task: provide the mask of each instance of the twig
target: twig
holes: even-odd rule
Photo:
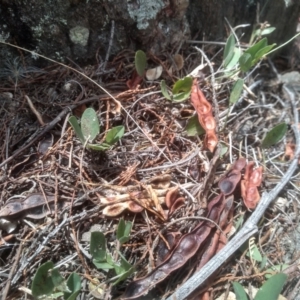
[[[41,126],[44,126],[45,124],[41,115],[37,110],[31,100],[26,94],[25,97],[30,108],[37,118]]]
[[[94,212],[99,211],[99,206],[98,208],[97,206],[87,211],[84,211],[80,213],[63,220],[57,227],[49,233],[47,237],[45,237],[43,241],[39,243],[39,245],[37,249],[35,249],[33,255],[28,258],[25,261],[19,268],[14,276],[12,280],[12,285],[16,284],[22,273],[29,264],[38,256],[50,239],[56,236],[56,235],[61,229],[72,221],[74,221],[78,219],[81,219],[87,216],[89,216]],[[35,245],[33,242],[27,250],[28,254],[29,253],[34,249]],[[54,225],[52,223],[42,231],[37,239],[48,229],[50,225]],[[2,298],[2,300],[6,300],[4,299]]]
[[[115,27],[115,23],[114,20],[112,20],[111,31],[109,42],[108,49],[106,55],[105,60],[103,64],[103,67],[102,68],[104,72],[108,61],[111,49],[113,41]]]
[[[21,253],[23,246],[22,241],[19,245],[19,247],[15,256],[15,260],[11,268],[6,284],[5,288],[3,290],[2,296],[2,300],[6,300],[8,292],[9,292],[10,287],[13,275],[15,271],[17,265],[19,261]]]
[[[232,240],[203,267],[200,271],[196,273],[187,281],[174,293],[166,300],[181,300],[185,299],[211,276],[216,270],[220,268],[225,261],[246,241],[254,234],[258,231],[257,224],[271,203],[285,186],[289,181],[298,166],[298,159],[300,152],[300,135],[298,127],[298,115],[297,108],[295,104],[294,93],[287,86],[282,87],[290,99],[294,115],[294,123],[292,126],[294,131],[296,142],[296,148],[295,155],[286,173],[281,180],[271,192],[267,193],[263,193],[262,197],[257,207],[240,231],[234,236]]]
[[[197,146],[196,149],[187,157],[183,159],[176,162],[163,165],[150,168],[144,169],[138,169],[138,172],[147,172],[162,169],[166,169],[171,167],[175,167],[180,165],[185,164],[190,161],[196,156],[197,156],[199,152],[199,148]]]

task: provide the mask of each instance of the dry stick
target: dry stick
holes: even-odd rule
[[[258,229],[257,224],[271,203],[290,180],[298,166],[298,158],[300,154],[300,134],[297,127],[299,122],[298,119],[298,115],[293,92],[288,87],[284,86],[283,88],[290,99],[294,115],[294,123],[292,127],[294,131],[296,142],[296,148],[295,155],[286,173],[281,180],[272,191],[268,193],[264,192],[260,201],[257,207],[245,224],[233,239],[204,266],[200,271],[196,273],[187,281],[174,293],[166,300],[181,300],[185,299],[202,284],[217,270],[221,267],[224,262],[250,238],[253,234],[257,233]]]
[[[9,292],[12,279],[13,276],[16,268],[18,264],[21,254],[23,247],[22,241],[19,245],[17,252],[15,256],[15,260],[10,270],[10,271],[6,284],[5,288],[3,289],[2,300],[6,300],[8,292]]]

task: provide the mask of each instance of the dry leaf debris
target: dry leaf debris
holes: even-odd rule
[[[5,222],[14,222],[8,227],[13,233],[7,233],[3,224],[1,245],[3,275],[0,279],[0,289],[6,291],[8,299],[25,299],[25,294],[17,288],[30,286],[30,280],[41,262],[52,259],[64,274],[75,271],[81,274],[83,282],[89,284],[95,277],[99,278],[97,289],[105,292],[103,297],[115,299],[123,293],[127,286],[133,286],[136,295],[149,292],[150,297],[162,299],[171,294],[226,244],[226,233],[239,217],[255,207],[258,200],[257,191],[271,190],[283,175],[288,166],[287,162],[274,159],[278,153],[284,157],[284,147],[280,144],[265,152],[264,179],[259,171],[264,161],[258,144],[265,132],[265,128],[270,128],[279,119],[289,119],[291,113],[286,104],[288,100],[283,93],[276,96],[250,78],[249,86],[254,85],[254,91],[258,98],[254,106],[250,95],[246,94],[244,100],[228,112],[228,89],[222,87],[217,93],[220,124],[216,120],[209,90],[215,87],[206,82],[194,81],[191,103],[174,104],[161,98],[157,82],[148,82],[134,75],[133,64],[134,53],[128,50],[121,53],[108,63],[107,72],[100,73],[98,65],[84,69],[85,74],[94,80],[100,80],[125,109],[121,111],[117,104],[78,74],[59,66],[48,67],[43,72],[20,78],[16,87],[14,82],[2,79],[0,87],[1,115],[1,137],[4,142],[1,149],[2,167],[0,175],[1,193],[1,216],[8,218]],[[131,277],[115,288],[110,284],[111,273],[99,272],[91,264],[88,242],[81,240],[81,236],[97,223],[110,243],[114,243],[115,227],[118,221],[109,211],[113,211],[113,204],[121,217],[134,222],[130,240],[120,250],[129,262],[136,266],[135,278],[144,278],[143,285]],[[259,245],[274,263],[284,260],[291,264],[295,262],[299,249],[295,248],[293,253],[282,245],[284,238],[293,240],[290,228],[296,228],[299,221],[294,209],[297,205],[299,179],[296,175],[283,193],[289,204],[275,216],[270,210],[268,219],[280,222],[275,227],[272,222],[260,229]],[[121,142],[105,152],[97,152],[84,149],[66,122],[71,106],[74,114],[81,115],[85,108],[91,106],[97,111],[103,133],[97,138],[100,142],[109,128],[120,125],[125,125],[126,133]],[[224,283],[242,278],[258,285],[262,282],[261,276],[255,272],[249,260],[242,255],[239,265],[233,257],[220,271],[216,280],[210,283],[210,294],[218,295],[224,290]],[[188,60],[170,72],[171,62],[168,55],[159,57],[149,56],[149,68],[163,67],[162,77],[171,85],[177,79],[171,74],[187,74],[201,64],[201,58],[191,52]],[[184,130],[188,120],[195,110],[206,133],[205,137],[187,137]],[[31,211],[24,206],[35,194],[39,197],[42,217],[28,220]],[[227,172],[231,155],[239,157],[240,150],[249,162],[244,173],[243,166],[236,164]],[[211,152],[215,153],[219,143],[228,148],[228,152],[213,160]],[[6,209],[12,205],[25,213],[9,219]],[[27,104],[24,94],[28,97],[46,126],[42,128],[34,112]],[[198,192],[205,186],[208,197],[207,207]],[[234,187],[242,179],[242,193],[246,207],[239,204],[241,200],[239,189]],[[158,282],[165,281],[149,291],[153,274]],[[216,222],[218,226],[208,221],[193,219],[205,216]],[[92,299],[87,290],[82,290],[82,298]],[[197,257],[198,264],[191,265],[189,257]],[[282,240],[276,228],[283,228],[284,236]],[[291,144],[295,143],[289,131],[289,140]],[[201,234],[203,238],[195,242],[195,237]],[[44,136],[46,143],[37,144]],[[45,206],[45,194],[48,201],[49,208]],[[291,283],[286,292],[292,292]],[[189,170],[193,170],[193,176],[189,176]],[[175,275],[167,276],[172,270]],[[53,134],[46,137],[45,132]],[[256,169],[251,161],[255,161]]]

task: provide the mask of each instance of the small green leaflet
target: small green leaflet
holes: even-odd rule
[[[236,282],[234,282],[232,283],[234,291],[234,292],[236,296],[236,300],[248,300],[248,297],[243,287],[240,283]]]
[[[278,299],[278,298],[283,287],[287,279],[287,275],[282,273],[281,273],[274,275],[266,281],[263,285],[258,291],[254,299],[255,300],[271,300]]]
[[[194,115],[189,119],[185,130],[186,130],[188,136],[194,136],[201,135],[205,133],[205,131],[202,126],[201,126],[199,122],[198,115]]]
[[[129,239],[130,232],[132,227],[132,223],[130,221],[126,221],[126,223],[123,218],[121,218],[118,225],[117,232],[117,239],[119,240],[120,244],[122,244],[128,241]]]
[[[252,56],[248,53],[244,53],[239,59],[239,61],[240,67],[242,71],[246,72],[251,68],[252,64]]]
[[[114,127],[108,131],[106,136],[105,140],[107,144],[111,145],[117,142],[123,137],[125,130],[124,126],[120,125],[122,126],[118,126]]]
[[[88,138],[91,143],[99,133],[100,131],[100,127],[97,115],[94,109],[92,108],[86,108],[81,118],[81,131],[86,141]]]
[[[230,105],[232,105],[236,103],[239,99],[243,90],[244,80],[242,79],[238,79],[235,83],[233,87],[230,95],[230,99],[229,101]]]
[[[77,136],[83,145],[85,143],[85,139],[82,133],[81,129],[75,116],[71,116],[68,121],[71,125]]]
[[[276,28],[274,27],[266,27],[268,28],[261,29],[257,29],[254,34],[254,36],[260,36],[267,35],[273,32]]]
[[[277,125],[268,132],[262,142],[261,147],[264,148],[268,148],[274,145],[280,141],[285,135],[287,131],[287,124],[285,123],[281,123]]]
[[[235,38],[233,34],[230,34],[230,35],[227,40],[224,50],[223,58],[224,62],[224,68],[228,68],[227,67],[231,61],[234,55],[235,42]]]
[[[172,99],[168,91],[168,90],[165,80],[162,80],[160,84],[161,88],[161,91],[164,97],[168,100],[172,100]]]
[[[49,261],[40,266],[37,271],[33,279],[33,281],[31,287],[32,295],[35,297],[51,294],[55,286],[54,285],[51,275],[49,271],[54,268],[54,266],[53,262]]]
[[[257,246],[255,244],[251,246],[250,253],[248,251],[246,254],[247,256],[252,258],[254,260],[260,262],[262,261],[262,256]]]
[[[102,262],[106,261],[106,242],[104,234],[101,232],[95,231],[97,232],[91,232],[90,245],[90,252],[93,258],[96,260],[100,262]]]
[[[273,276],[272,273],[279,272],[283,271],[284,270],[290,266],[287,264],[281,264],[279,265],[275,265],[267,269],[266,272],[270,272],[271,273],[265,274],[265,278],[268,279],[272,277]]]
[[[147,64],[147,60],[146,55],[142,50],[137,50],[135,54],[135,67],[137,72],[139,76],[143,77],[144,75]]]
[[[262,39],[258,42],[246,50],[245,51],[244,53],[248,53],[249,54],[254,58],[257,52],[267,46],[268,42],[267,38],[264,38]]]
[[[186,77],[182,79],[180,79],[174,84],[172,92],[173,92],[173,101],[176,102],[181,102],[187,99],[190,95],[193,82],[193,79],[190,77]]]
[[[76,300],[81,288],[81,282],[80,277],[78,274],[74,273],[72,273],[69,277],[67,281],[67,285],[70,291],[71,292],[65,292],[64,295],[64,299],[67,300]]]

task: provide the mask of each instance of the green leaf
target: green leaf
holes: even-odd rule
[[[132,266],[120,252],[118,250],[119,255],[121,259],[121,267],[126,271],[128,271],[131,267],[132,269]]]
[[[252,60],[253,60],[251,55],[249,53],[245,53],[240,57],[239,61],[240,67],[242,71],[246,72],[251,68],[252,64]]]
[[[98,118],[96,113],[94,109],[92,108],[87,108],[84,112],[81,119],[81,130],[85,140],[89,139],[90,142],[94,140],[97,135],[99,134],[100,130],[100,128]]]
[[[164,97],[169,100],[172,100],[171,96],[169,94],[166,83],[165,84],[165,80],[162,80],[160,84],[161,87],[161,91]]]
[[[180,79],[174,84],[172,92],[173,92],[173,99],[171,99],[175,102],[181,102],[187,99],[190,95],[193,82],[193,79],[190,77],[186,77],[182,79]]]
[[[76,300],[77,296],[79,295],[80,291],[78,291],[72,294],[67,298],[64,297],[65,300]]]
[[[64,299],[67,300],[75,300],[79,293],[81,288],[81,280],[79,275],[75,273],[72,273],[69,277],[67,281],[67,285],[70,292],[65,292],[64,295]]]
[[[257,246],[255,244],[251,246],[250,252],[249,254],[249,250],[246,254],[247,256],[252,258],[254,260],[258,262],[261,262],[262,260],[262,256]]]
[[[142,50],[138,50],[135,54],[135,67],[137,72],[139,76],[143,77],[144,75],[145,70],[147,65],[147,60],[146,55]]]
[[[85,139],[82,133],[81,129],[75,116],[71,116],[68,121],[71,125],[77,136],[83,145],[85,143]]]
[[[254,34],[256,35],[254,36],[259,36],[268,35],[273,32],[276,28],[274,27],[268,27],[266,28],[262,29],[264,30],[258,29],[256,30]]]
[[[104,234],[101,232],[95,231],[97,232],[91,232],[90,247],[90,252],[93,258],[98,261],[101,262],[107,261],[106,260],[106,242]]]
[[[106,143],[110,145],[114,144],[120,140],[123,137],[125,130],[124,126],[120,125],[113,128],[108,131],[105,139]]]
[[[243,90],[244,79],[238,79],[235,83],[232,90],[230,95],[230,99],[229,101],[230,105],[235,104],[239,99]]]
[[[223,58],[224,62],[224,67],[226,68],[231,61],[234,55],[235,42],[235,38],[233,34],[230,34],[230,35],[227,40],[226,43],[224,50]]]
[[[244,222],[244,215],[242,214],[238,219],[235,224],[234,226],[237,232],[240,228],[241,228]]]
[[[120,266],[116,265],[115,270],[115,271],[117,275],[122,275],[116,280],[113,285],[115,285],[121,281],[125,280],[127,278],[132,274],[133,274],[135,270],[132,266],[125,258],[120,252],[118,252],[120,256],[121,259]]]
[[[123,281],[129,277],[130,275],[134,273],[135,269],[133,266],[132,268],[131,268],[127,271],[121,274],[121,275],[113,284],[113,285],[117,285],[119,282]]]
[[[199,122],[198,115],[194,115],[189,119],[185,130],[186,130],[188,136],[194,136],[201,135],[205,133],[205,131]]]
[[[117,239],[119,240],[120,244],[122,244],[128,241],[129,239],[130,232],[132,227],[132,223],[128,221],[127,220],[126,224],[123,218],[121,218],[118,225],[117,232]]]
[[[220,150],[219,157],[222,158],[223,158],[223,156],[227,153],[229,148],[227,144],[220,142]]]
[[[173,94],[173,95],[178,94],[184,92],[184,93],[191,92],[192,85],[193,83],[193,79],[190,77],[186,77],[182,79],[179,79],[174,85],[172,90]]]
[[[112,146],[105,143],[101,143],[103,144],[88,144],[87,143],[86,148],[92,149],[98,151],[103,151],[108,149]]]
[[[281,123],[277,125],[268,132],[262,142],[261,147],[264,148],[268,148],[274,145],[280,141],[283,138],[287,131],[287,124],[285,123]]]
[[[106,260],[109,265],[114,266],[115,264],[115,263],[111,254],[109,253],[107,253]]]
[[[275,44],[271,44],[273,45],[269,45],[259,50],[256,54],[254,58],[253,64],[254,62],[254,64],[258,61],[263,57],[269,53],[267,52],[269,52],[277,45]]]
[[[259,267],[261,271],[262,270],[265,268],[265,267],[268,261],[268,259],[266,255],[264,255],[263,257],[262,255],[262,260]]]
[[[38,269],[33,279],[33,281],[31,287],[32,294],[35,298],[36,297],[43,295],[47,295],[51,294],[54,288],[55,287],[50,273],[49,272],[50,269],[53,269],[54,265],[53,262],[49,261],[41,265]]]
[[[234,292],[236,296],[236,300],[248,300],[248,297],[243,287],[240,283],[236,282],[234,282],[232,283],[234,291]]]
[[[176,102],[180,102],[184,101],[189,98],[191,91],[187,92],[184,92],[173,95],[173,101]]]
[[[107,262],[101,262],[94,259],[93,262],[94,265],[99,269],[106,270],[113,269],[115,268],[114,264],[111,264]]]
[[[51,275],[52,281],[55,287],[61,286],[64,281],[64,278],[63,278],[58,270],[59,269],[52,269]]]
[[[270,268],[269,268],[265,271],[270,273],[266,274],[265,273],[265,278],[268,279],[272,277],[274,272],[280,272],[284,270],[290,266],[287,264],[278,264],[280,265],[275,265]]]
[[[228,71],[233,69],[237,64],[242,54],[242,52],[240,48],[236,48],[236,46],[233,51],[233,55],[231,60],[230,61],[227,65],[226,70],[225,68],[225,73],[229,72]]]
[[[119,221],[117,229],[117,233],[116,233],[118,241],[121,237],[125,236],[124,235],[125,227],[125,222],[123,218],[122,217]]]
[[[263,285],[258,291],[254,299],[255,300],[271,300],[278,299],[278,298],[283,287],[287,279],[287,275],[282,273],[281,273],[274,275],[263,284]]]
[[[268,40],[267,42],[267,38],[264,38],[246,50],[245,51],[244,53],[248,53],[249,54],[254,58],[257,52],[261,49],[262,49],[267,46]]]

